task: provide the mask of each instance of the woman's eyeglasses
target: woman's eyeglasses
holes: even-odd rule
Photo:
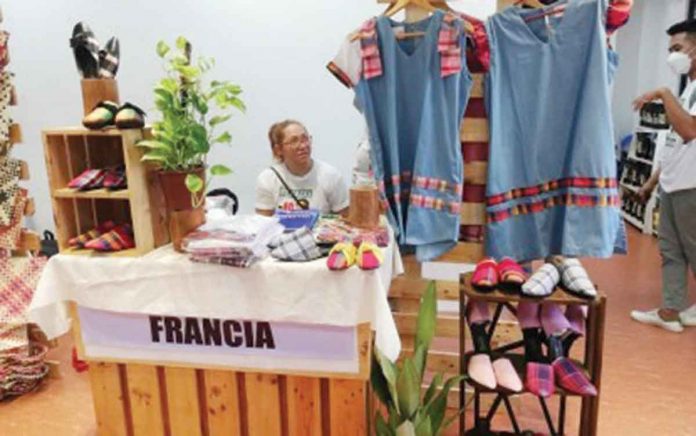
[[[282,143],[282,145],[286,145],[292,147],[298,147],[303,144],[311,144],[313,139],[311,135],[302,135],[300,136],[295,136],[290,138],[286,141]]]

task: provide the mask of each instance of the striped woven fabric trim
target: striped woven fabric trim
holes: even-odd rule
[[[620,199],[618,195],[583,195],[567,193],[531,203],[527,204],[517,205],[510,208],[499,211],[488,213],[488,222],[491,223],[499,222],[517,216],[538,213],[557,206],[594,207],[614,207],[620,205]]]
[[[439,198],[414,194],[410,198],[410,203],[412,206],[440,211],[448,211],[449,213],[456,214],[460,213],[461,207],[461,202],[449,202]]]
[[[350,79],[347,74],[346,74],[332,61],[327,64],[327,69],[344,85],[349,88],[352,88],[354,85]]]
[[[437,191],[442,193],[447,192],[451,192],[455,194],[459,197],[461,197],[463,188],[461,184],[452,183],[442,179],[434,178],[430,177],[416,176],[414,179],[415,186],[422,189],[431,190]]]
[[[618,185],[616,178],[600,178],[578,177],[572,177],[552,181],[529,187],[514,189],[504,193],[487,197],[487,206],[494,206],[517,199],[534,196],[564,188],[596,188],[600,189],[609,188],[616,188]]]

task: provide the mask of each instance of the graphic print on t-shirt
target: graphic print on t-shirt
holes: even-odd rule
[[[286,211],[292,211],[301,209],[292,196],[285,187],[281,187],[279,193],[278,209]],[[298,200],[306,199],[309,203],[313,196],[313,189],[295,189],[291,192],[293,192],[295,196]]]

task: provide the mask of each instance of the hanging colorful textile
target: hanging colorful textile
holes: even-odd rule
[[[625,232],[620,212],[610,105],[610,85],[614,59],[606,44],[605,20],[607,9],[607,0],[569,0],[555,3],[552,7],[565,3],[563,16],[550,16],[534,19],[548,11],[510,8],[491,17],[487,25],[491,54],[491,66],[488,81],[488,99],[491,128],[490,157],[487,190],[487,208],[488,220],[486,246],[488,254],[495,257],[509,256],[519,260],[537,259],[553,254],[606,257],[626,250]]]
[[[438,11],[422,21],[411,23],[399,23],[383,16],[366,22],[356,34],[348,38],[328,68],[342,82],[356,91],[356,107],[364,114],[368,125],[372,164],[383,202],[388,206],[390,222],[398,234],[400,244],[415,246],[417,258],[422,261],[434,259],[452,248],[458,240],[462,191],[463,167],[459,136],[459,128],[469,95],[471,79],[465,60],[466,37],[462,20],[452,15]],[[398,39],[401,32],[424,32],[423,37]]]

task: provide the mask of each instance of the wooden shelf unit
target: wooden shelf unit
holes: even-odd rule
[[[586,328],[582,361],[571,359],[580,368],[584,371],[597,390],[597,395],[593,397],[585,396],[581,398],[581,409],[578,435],[583,436],[597,435],[597,428],[601,390],[601,378],[603,359],[604,333],[606,312],[606,297],[601,294],[593,299],[582,298],[571,294],[558,287],[550,296],[542,299],[527,297],[496,289],[486,293],[477,291],[471,284],[472,273],[462,274],[460,281],[460,314],[460,373],[467,375],[468,367],[467,363],[472,351],[467,349],[466,337],[468,333],[468,327],[464,316],[467,300],[472,299],[486,302],[497,306],[489,334],[494,333],[498,330],[503,309],[517,309],[512,305],[521,302],[551,303],[564,306],[571,305],[582,305],[587,307]],[[497,396],[493,401],[495,409],[503,402],[507,402],[509,415],[509,401],[524,395],[533,395],[525,390],[518,394],[511,394],[496,390],[482,389],[474,385],[474,407],[475,427],[479,425],[485,428],[486,415],[491,416],[490,411],[481,415],[480,411],[489,402],[483,403],[481,396],[485,394]],[[500,354],[510,359],[523,381],[525,376],[524,344],[521,338],[521,332],[518,325],[519,339],[511,342],[492,344],[492,354],[496,356]],[[560,397],[559,405],[558,424],[554,423],[544,400],[540,400],[551,434],[565,434],[565,410],[567,397],[578,397],[556,386],[555,395]],[[460,422],[460,434],[468,433],[466,413]],[[466,397],[460,395],[460,407],[464,407],[468,402]],[[515,429],[515,434],[520,434],[519,429]],[[513,427],[518,424],[513,420]]]
[[[153,173],[141,162],[142,152],[135,144],[140,140],[149,136],[149,130],[131,129],[121,130],[117,129],[91,130],[78,127],[48,129],[43,131],[44,148],[59,249],[62,253],[87,255],[138,256],[168,242],[165,217],[161,206],[161,197],[156,190]],[[73,250],[68,245],[69,239],[88,231],[107,220],[112,220],[117,223],[131,223],[137,245],[134,249],[111,253],[97,253],[90,250]],[[68,183],[87,169],[100,169],[124,164],[129,188],[111,191],[104,189],[81,191],[68,188]]]

